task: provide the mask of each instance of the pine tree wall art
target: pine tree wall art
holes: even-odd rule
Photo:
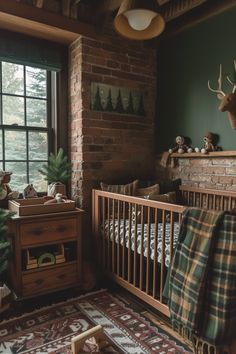
[[[111,112],[121,114],[137,115],[141,116],[145,116],[145,106],[143,92],[136,90],[132,89],[113,86],[100,83],[91,83],[91,109],[96,111]]]

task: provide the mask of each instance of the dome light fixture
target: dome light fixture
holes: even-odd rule
[[[163,31],[165,26],[165,22],[163,18],[157,11],[158,9],[157,0],[123,0],[114,21],[114,26],[117,32],[121,35],[127,38],[137,40],[145,40],[150,39],[159,35]]]

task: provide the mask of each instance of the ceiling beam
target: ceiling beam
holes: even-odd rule
[[[96,37],[96,30],[94,26],[65,17],[33,6],[17,2],[14,0],[0,0],[0,28],[18,32],[54,41],[68,44],[74,41],[79,35],[83,35],[92,37]]]
[[[37,8],[42,8],[43,6],[44,0],[34,0],[33,2],[34,6],[39,7]]]
[[[114,11],[119,8],[122,2],[122,0],[100,0],[99,3],[99,4],[96,10],[97,10],[99,14],[101,14],[105,12]]]
[[[186,13],[194,8],[199,6],[208,1],[206,0],[175,0],[175,2],[169,2],[165,5],[162,7],[162,11],[161,12],[166,22],[167,22],[176,18]]]
[[[70,12],[71,0],[62,0],[62,15],[69,17],[70,16]]]
[[[77,3],[75,2],[73,3],[72,3],[70,11],[70,17],[73,19],[77,19],[78,15],[78,10]]]
[[[195,8],[194,10],[186,13],[175,20],[169,22],[164,32],[162,37],[166,39],[171,36],[174,36],[179,33],[185,30],[194,26],[199,23],[230,9],[236,6],[236,0],[215,0],[213,1],[207,1],[200,6]]]

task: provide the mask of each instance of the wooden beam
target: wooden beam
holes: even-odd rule
[[[26,34],[37,37],[68,44],[74,41],[79,35],[83,35],[91,37],[96,37],[96,30],[94,26],[81,22],[50,12],[48,12],[40,8],[33,7],[34,6],[16,2],[15,0],[0,0],[0,28],[1,28]]]
[[[161,8],[161,12],[166,22],[170,21],[197,7],[203,4],[204,3],[208,1],[206,0],[175,0],[175,2],[170,2]]]
[[[44,0],[34,0],[33,2],[34,6],[39,7],[37,8],[42,8],[43,6]]]
[[[78,10],[77,3],[75,2],[73,3],[72,3],[70,11],[70,17],[73,19],[77,19],[78,17]]]
[[[104,13],[105,12],[114,11],[119,8],[122,2],[122,0],[100,0],[99,3],[99,4],[96,10],[100,14]]]
[[[215,0],[212,2],[208,1],[197,7],[189,13],[188,12],[175,20],[169,22],[162,36],[164,40],[171,36],[174,36],[179,33],[185,30],[194,26],[199,23],[204,21],[212,17],[230,9],[236,6],[236,0]]]
[[[70,12],[71,0],[62,0],[62,15],[69,17],[70,16]]]

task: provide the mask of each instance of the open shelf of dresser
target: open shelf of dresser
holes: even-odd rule
[[[36,296],[71,287],[79,287],[81,280],[81,276],[82,252],[81,248],[82,236],[82,220],[83,210],[77,209],[72,211],[28,216],[13,216],[9,225],[9,235],[12,245],[12,258],[10,264],[10,277],[11,287],[18,298],[24,298]],[[29,254],[33,254],[32,259],[34,259],[34,255],[45,252],[45,258],[47,262],[47,254],[53,258],[53,246],[63,250],[64,257],[61,262],[52,261],[40,264],[39,262],[31,268],[27,269]],[[38,256],[35,256],[36,261]]]

